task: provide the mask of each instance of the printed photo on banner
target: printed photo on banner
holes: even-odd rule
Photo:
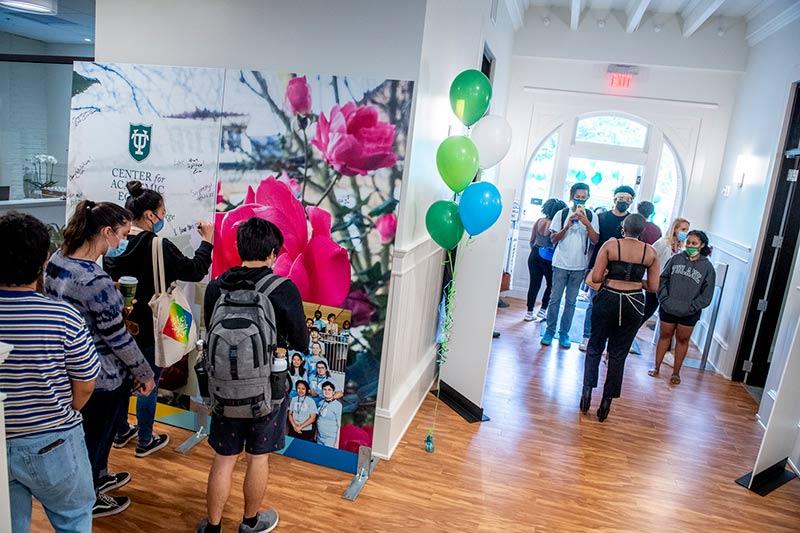
[[[273,270],[295,281],[303,299],[311,340],[307,353],[291,352],[292,406],[288,427],[289,436],[352,452],[371,445],[395,234],[407,145],[414,82],[298,72],[285,74],[248,70],[227,70],[225,74],[216,206],[213,277],[240,263],[235,243],[237,225],[256,215],[277,224],[286,240]]]

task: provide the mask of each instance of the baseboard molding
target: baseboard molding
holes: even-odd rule
[[[387,454],[385,454],[373,451],[374,456],[384,460],[389,460],[396,450],[405,435],[420,409],[428,394],[422,394],[416,406],[413,411],[413,416],[408,417],[408,420],[404,424],[399,436],[390,446]],[[436,378],[435,374],[433,378],[427,387],[428,391],[432,388]],[[379,416],[376,409],[376,417]]]
[[[440,381],[439,386],[440,387],[439,394],[441,401],[453,409],[459,415],[470,423],[488,421],[489,419],[484,413],[482,408],[474,403],[444,381]]]

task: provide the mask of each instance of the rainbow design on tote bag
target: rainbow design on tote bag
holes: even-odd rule
[[[162,331],[165,336],[169,337],[182,344],[187,345],[189,341],[189,337],[192,323],[192,314],[174,301],[170,307],[169,316]]]

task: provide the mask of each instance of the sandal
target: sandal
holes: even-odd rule
[[[670,383],[674,385],[677,385],[681,383],[681,379],[679,375],[677,374],[673,374],[670,379]]]
[[[652,377],[658,377],[659,375],[659,370],[654,368],[648,371],[648,375]]]

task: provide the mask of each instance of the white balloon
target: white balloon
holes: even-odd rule
[[[478,121],[473,127],[471,131],[470,138],[476,146],[479,154],[480,168],[485,169],[495,166],[505,157],[510,148],[512,136],[512,131],[510,125],[504,117],[493,115],[487,115]]]

